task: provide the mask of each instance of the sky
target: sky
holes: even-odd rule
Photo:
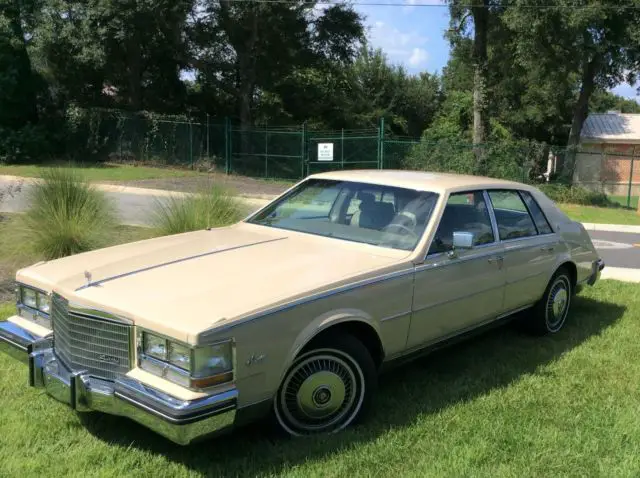
[[[358,0],[355,0],[355,8],[366,17],[365,23],[368,29],[368,36],[372,46],[381,48],[385,52],[392,63],[403,65],[411,74],[426,71],[431,73],[440,72],[447,62],[449,53],[449,44],[444,38],[444,32],[449,26],[449,18],[448,7],[440,0],[377,0],[381,3],[398,3],[393,6],[383,5],[358,5]],[[625,97],[634,99],[640,103],[636,88],[624,83],[613,89],[615,93]],[[372,0],[361,0],[362,3],[377,3]],[[417,4],[439,5],[426,7]]]

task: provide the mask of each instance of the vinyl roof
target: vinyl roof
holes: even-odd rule
[[[417,190],[434,191],[458,190],[482,188],[511,188],[530,189],[525,185],[520,183],[484,177],[467,175],[401,170],[344,170],[311,175],[311,177],[347,181],[362,182],[371,184],[386,185],[408,188]]]

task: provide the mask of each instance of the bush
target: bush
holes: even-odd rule
[[[43,171],[41,182],[35,184],[29,193],[29,209],[24,218],[28,242],[36,254],[47,259],[53,259],[91,250],[106,245],[110,234],[116,224],[115,210],[104,194],[97,190],[85,179],[69,168],[55,168]]]
[[[242,218],[242,207],[235,197],[226,190],[214,184],[211,188],[194,195],[183,197],[172,196],[167,199],[158,199],[154,207],[152,223],[161,235],[168,235],[204,229],[210,227],[218,227],[232,224]]]
[[[603,193],[590,190],[583,187],[570,185],[559,183],[553,184],[547,184],[539,185],[539,188],[550,198],[556,202],[563,203],[604,207],[619,207],[619,204],[612,201]]]
[[[39,159],[48,157],[52,151],[52,147],[50,135],[43,126],[29,124],[18,130],[0,127],[0,163],[27,163]]]
[[[435,142],[424,140],[414,146],[405,159],[404,166],[409,169],[479,175],[519,181],[527,181],[534,166],[541,156],[543,149],[539,144],[508,141],[489,143],[479,146],[482,150],[483,158],[482,164],[477,163],[473,144],[455,139],[441,139]]]

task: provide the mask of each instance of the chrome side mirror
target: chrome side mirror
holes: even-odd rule
[[[473,248],[474,242],[474,234],[470,232],[455,231],[457,232],[453,232],[453,245],[454,249],[469,249]]]
[[[453,245],[452,250],[448,252],[448,258],[457,258],[457,250],[468,250],[473,248],[474,242],[474,234],[470,232],[458,231],[453,232]]]

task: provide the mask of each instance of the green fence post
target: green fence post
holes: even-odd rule
[[[344,128],[342,128],[341,131],[341,169],[344,170]]]
[[[379,126],[378,145],[378,169],[383,169],[384,153],[383,148],[384,150],[384,117],[381,117]]]
[[[192,125],[192,121],[190,117],[189,119],[189,152],[191,168],[192,170],[194,169],[193,150],[193,138]]]
[[[384,118],[385,117],[381,118],[381,169],[384,169],[385,151],[385,125]]]
[[[301,179],[305,177],[306,147],[306,131],[307,125],[304,121],[302,125],[301,140],[301,150],[300,154],[301,160]]]
[[[268,178],[268,128],[266,120],[265,123],[265,178]]]
[[[207,112],[206,117],[206,127],[207,147],[206,146],[207,153],[207,161],[210,161],[210,128],[209,119],[209,115]]]
[[[634,166],[635,146],[632,151],[632,152],[629,177],[628,188],[627,203],[627,207],[630,208],[631,206],[631,194],[632,186],[633,170]]]
[[[228,117],[225,117],[225,124],[224,122],[225,128],[225,174],[230,174],[231,158],[232,145],[231,142],[231,132],[230,121]]]

